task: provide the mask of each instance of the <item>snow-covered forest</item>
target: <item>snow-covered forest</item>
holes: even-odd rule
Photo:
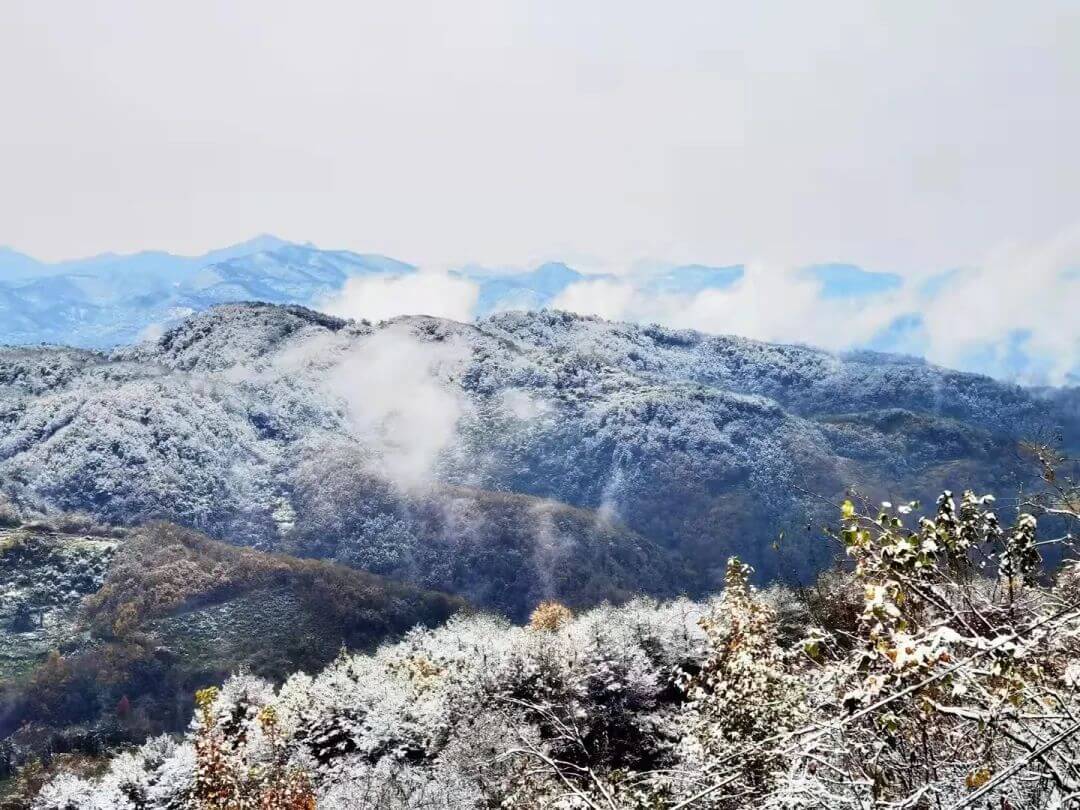
[[[555,601],[539,604],[523,627],[488,614],[460,614],[436,629],[418,629],[372,654],[342,654],[321,673],[294,673],[279,688],[243,672],[199,692],[189,731],[182,739],[162,737],[114,757],[108,764],[55,775],[33,804],[39,810],[166,808],[542,808],[965,808],[1069,808],[1080,802],[1080,565],[1073,561],[1079,491],[1051,447],[1031,448],[1043,471],[1043,489],[1001,509],[988,495],[945,493],[926,511],[915,503],[872,503],[854,496],[839,504],[832,536],[845,562],[804,589],[752,586],[749,567],[732,557],[721,592],[705,601],[636,599],[618,607],[606,605],[576,615]],[[1051,545],[1065,547],[1067,562],[1052,571],[1043,567],[1042,552]]]
[[[297,307],[237,303],[200,313],[156,339],[105,354],[54,347],[0,348],[0,486],[30,506],[88,512],[107,522],[131,525],[156,518],[174,521],[235,544],[324,558],[427,587],[455,592],[521,620],[541,598],[556,598],[576,608],[643,589],[651,595],[704,594],[720,587],[726,559],[735,554],[756,568],[760,579],[810,580],[831,554],[804,526],[829,517],[816,495],[836,500],[853,484],[880,500],[903,496],[930,499],[947,487],[1011,493],[1031,471],[1016,459],[1015,441],[1064,426],[1066,440],[1079,435],[1075,405],[1017,386],[889,355],[840,356],[819,350],[605,321],[557,312],[506,313],[472,324],[413,316],[375,325],[333,318]],[[589,572],[588,583],[563,577],[565,571]]]

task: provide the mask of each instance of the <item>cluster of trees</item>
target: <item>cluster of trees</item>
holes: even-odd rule
[[[341,633],[342,640],[363,648],[395,631],[414,625],[439,623],[464,604],[461,600],[441,593],[423,591],[369,573],[320,561],[267,553],[218,542],[201,533],[169,523],[156,522],[134,531],[115,557],[101,588],[83,603],[87,621],[100,637],[122,638],[146,626],[147,622],[187,609],[225,600],[248,591],[292,589]]]
[[[704,602],[635,600],[620,607],[603,606],[576,616],[559,603],[543,603],[523,628],[489,615],[457,615],[440,629],[417,629],[371,655],[344,655],[316,676],[297,672],[278,689],[249,674],[236,674],[220,688],[202,693],[190,733],[182,740],[159,739],[118,757],[97,779],[64,774],[43,787],[35,803],[37,810],[161,808],[421,808],[506,807],[605,810],[711,808],[1070,808],[1080,803],[1080,564],[1069,560],[1051,574],[1043,570],[1041,555],[1050,544],[1070,546],[1080,498],[1050,450],[1035,447],[1048,487],[1004,522],[988,496],[944,493],[924,518],[915,503],[870,503],[853,496],[840,505],[835,536],[848,561],[803,590],[753,588],[748,565],[730,560],[721,594]],[[1037,518],[1067,530],[1039,539]]]
[[[46,658],[21,676],[0,679],[0,777],[17,766],[81,755],[101,756],[110,747],[141,742],[147,737],[182,730],[190,718],[194,690],[224,677],[237,666],[277,682],[299,668],[318,669],[331,661],[341,648],[368,649],[417,625],[439,625],[465,604],[460,598],[396,583],[368,573],[316,560],[305,560],[226,545],[194,531],[166,523],[155,523],[124,533],[105,570],[86,571],[81,556],[55,563],[59,580],[42,582],[44,591],[71,602],[73,582],[95,576],[75,597],[72,630]],[[54,535],[96,528],[76,516],[57,516],[45,522],[22,523],[15,540],[47,547]],[[207,616],[241,621],[249,631],[241,643],[225,644],[223,628],[211,622],[210,632],[193,632]]]
[[[355,446],[337,441],[320,444],[317,451],[299,457],[290,478],[296,523],[285,535],[282,549],[298,555],[321,557],[395,579],[459,594],[472,603],[522,622],[539,600],[553,596],[575,607],[624,600],[635,593],[673,595],[681,591],[700,592],[703,577],[676,554],[596,512],[553,501],[512,493],[438,484],[404,490],[372,473]]]

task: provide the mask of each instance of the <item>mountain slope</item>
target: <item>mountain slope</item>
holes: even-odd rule
[[[189,716],[195,690],[241,669],[278,680],[297,669],[316,670],[333,660],[343,648],[366,649],[418,626],[438,626],[465,604],[454,596],[414,588],[346,567],[225,545],[191,530],[162,522],[122,531],[69,515],[43,520],[6,520],[0,531],[0,717],[0,780],[15,765],[48,751],[89,750],[183,728]]]
[[[297,307],[235,303],[192,316],[157,340],[105,354],[58,349],[0,349],[0,476],[27,503],[88,511],[117,523],[168,518],[238,543],[330,558],[429,587],[447,588],[520,617],[539,598],[553,596],[580,604],[639,590],[663,594],[714,587],[727,556],[738,552],[765,576],[806,577],[826,564],[834,552],[811,530],[850,484],[879,499],[931,498],[941,486],[972,486],[1009,493],[1028,473],[1015,454],[1016,439],[1075,419],[1054,400],[985,378],[882,355],[839,356],[799,347],[608,322],[556,312],[503,314],[469,325],[425,317],[402,318],[376,325],[343,321]]]

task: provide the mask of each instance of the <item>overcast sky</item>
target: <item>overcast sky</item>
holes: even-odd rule
[[[0,242],[46,259],[153,247],[191,254],[265,232],[326,246],[376,251],[422,263],[523,264],[554,257],[597,267],[644,259],[714,263],[850,261],[869,268],[918,274],[977,263],[1011,245],[1049,243],[1080,220],[1080,4],[1073,2],[631,2],[627,0],[515,2],[156,2],[5,0],[0,5]]]

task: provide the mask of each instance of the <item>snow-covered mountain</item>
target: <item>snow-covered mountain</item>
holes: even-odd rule
[[[0,248],[0,281],[14,281],[62,275],[75,275],[110,278],[127,277],[133,279],[148,277],[176,280],[191,270],[241,256],[276,250],[290,243],[273,236],[264,234],[250,240],[195,256],[183,256],[171,254],[164,251],[150,250],[129,254],[105,253],[91,257],[53,262],[43,262],[9,248]]]
[[[0,344],[25,345],[48,343],[103,350],[163,332],[190,315],[219,304],[252,301],[320,307],[341,292],[350,278],[399,277],[417,272],[413,265],[380,255],[321,249],[267,235],[198,256],[179,256],[160,251],[145,251],[129,255],[107,254],[83,259],[48,263],[0,246]],[[539,310],[555,305],[564,290],[582,281],[613,280],[615,276],[581,272],[560,262],[548,262],[531,269],[467,266],[449,271],[451,275],[476,285],[476,300],[471,313],[479,318],[510,310]],[[743,267],[659,266],[641,270],[633,279],[650,295],[684,295],[731,286],[743,275]]]
[[[376,325],[339,320],[299,307],[233,303],[196,314],[155,340],[104,353],[71,348],[0,348],[0,479],[11,496],[35,505],[86,511],[117,524],[166,517],[232,542],[320,557],[452,592],[519,616],[548,595],[579,605],[642,590],[664,594],[714,587],[726,556],[737,552],[766,576],[808,577],[834,555],[815,528],[832,515],[826,503],[854,484],[872,498],[903,500],[968,486],[1006,494],[1030,473],[1016,452],[1016,439],[1062,426],[1075,438],[1076,406],[989,379],[888,355],[837,356],[823,351],[585,318],[561,312],[503,313],[470,325],[427,317],[404,317]]]
[[[0,251],[0,343],[19,344],[56,343],[99,349],[133,341],[150,332],[160,332],[191,314],[221,303],[250,300],[278,303],[313,304],[340,290],[349,277],[376,274],[404,275],[415,271],[412,266],[386,257],[328,250],[286,242],[273,236],[261,236],[243,243],[190,258],[153,250],[129,255],[106,254],[82,260],[44,263],[6,248]]]

